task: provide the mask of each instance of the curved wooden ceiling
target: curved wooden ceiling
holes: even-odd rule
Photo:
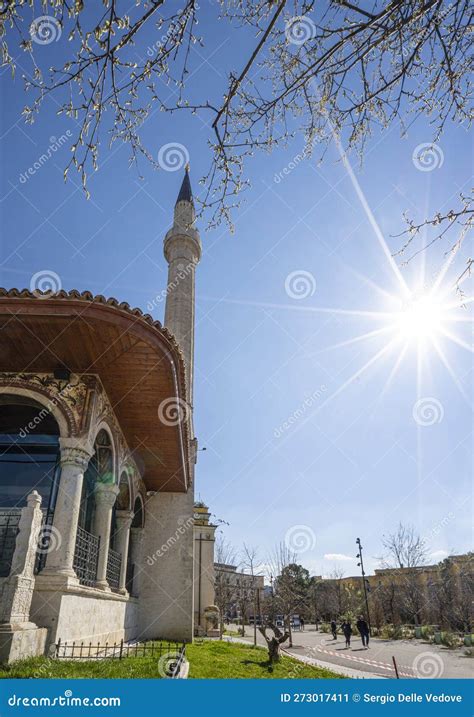
[[[176,398],[180,403],[187,400],[183,357],[173,336],[150,316],[115,300],[93,295],[88,292],[62,291],[53,296],[35,295],[27,291],[0,289],[0,372],[51,372],[60,367],[65,367],[75,373],[97,374],[101,379],[130,449],[144,466],[144,480],[148,490],[182,492],[187,491],[190,455],[189,419],[172,426],[159,420],[158,409],[162,401]]]

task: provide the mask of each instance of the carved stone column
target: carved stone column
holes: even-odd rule
[[[73,565],[84,475],[94,450],[87,443],[76,440],[78,439],[60,438],[60,457],[61,471],[51,533],[55,548],[48,554],[45,568],[41,573],[41,577],[54,576],[62,577],[67,582],[77,583],[78,581]]]
[[[136,596],[140,594],[140,574],[142,570],[141,559],[141,554],[144,531],[142,527],[131,527],[130,532],[130,542],[129,546],[130,556],[130,562],[134,565],[133,588],[133,592]]]
[[[42,522],[41,496],[34,490],[27,498],[27,506],[22,509],[10,573],[3,590],[0,611],[0,623],[9,623],[17,627],[26,628],[36,627],[35,623],[30,623],[29,619],[30,609],[35,581],[34,574],[34,568],[39,534]]]
[[[131,525],[134,515],[133,511],[125,510],[118,510],[116,513],[116,517],[117,527],[115,535],[115,549],[121,554],[122,558],[119,585],[119,592],[123,594],[127,594],[126,586],[126,582],[128,559],[130,532]]]
[[[108,556],[110,540],[112,511],[119,489],[116,485],[102,483],[98,483],[95,490],[95,504],[94,525],[93,530],[94,534],[100,538],[100,543],[96,582],[95,587],[99,588],[103,590],[110,591],[106,576]]]
[[[0,609],[0,662],[10,662],[20,659],[40,655],[44,653],[47,636],[47,629],[38,627],[30,620],[31,606],[35,585],[34,568],[39,535],[42,521],[41,496],[34,490],[27,498],[27,506],[22,509],[10,573],[3,586]]]

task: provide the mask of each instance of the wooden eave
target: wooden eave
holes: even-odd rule
[[[114,299],[75,290],[69,292],[61,291],[53,295],[34,294],[27,290],[0,289],[0,372],[30,373],[47,372],[63,367],[77,374],[97,374],[101,380],[118,420],[129,448],[144,467],[143,478],[148,491],[185,492],[188,486],[190,459],[190,410],[182,422],[159,420],[158,409],[162,401],[186,403],[186,382],[183,356],[172,334],[151,316]]]

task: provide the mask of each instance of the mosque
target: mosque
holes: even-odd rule
[[[164,254],[169,266],[164,325],[126,303],[78,291],[39,292],[0,289],[0,661],[47,653],[57,641],[102,643],[136,639],[191,640],[195,631],[194,614],[195,555],[194,484],[197,444],[193,426],[193,377],[195,305],[195,272],[202,254],[188,169],[186,170],[174,209],[174,222],[164,239]]]

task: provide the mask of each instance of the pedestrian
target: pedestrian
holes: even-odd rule
[[[358,630],[361,636],[362,643],[365,648],[369,648],[369,643],[370,633],[368,624],[363,615],[360,615],[358,620],[356,624]]]
[[[304,631],[305,624],[304,619],[303,617],[300,617],[300,630],[303,631]]]
[[[341,626],[342,631],[344,635],[345,639],[346,648],[350,648],[350,642],[352,633],[352,629],[351,624],[348,620],[344,620]]]
[[[333,619],[330,624],[331,630],[333,637],[334,640],[338,639],[337,638],[337,624],[335,620]]]

